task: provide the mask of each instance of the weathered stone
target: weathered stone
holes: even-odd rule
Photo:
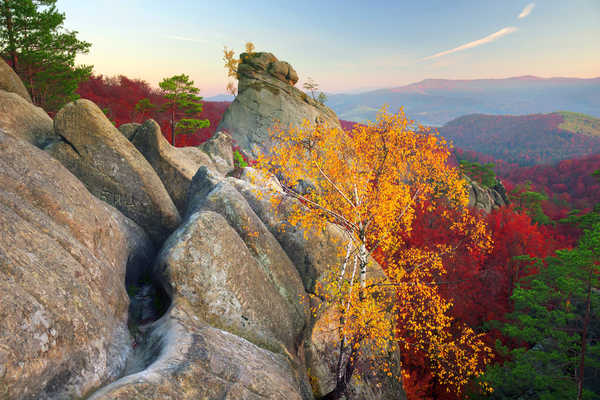
[[[307,367],[310,372],[310,378],[315,396],[322,396],[333,390],[336,384],[335,374],[339,352],[339,339],[338,335],[339,315],[334,308],[330,308],[322,313],[314,325],[310,338],[306,343]],[[406,400],[406,395],[397,377],[401,375],[400,358],[398,353],[388,353],[386,362],[393,373],[392,378],[379,367],[371,364],[373,359],[369,359],[373,353],[368,347],[367,343],[363,343],[364,348],[358,360],[354,375],[349,384],[350,399],[377,400]],[[377,357],[381,361],[382,355],[377,353]]]
[[[149,240],[141,229],[115,209],[91,195],[82,183],[57,161],[25,141],[11,137],[0,131],[0,265],[0,366],[0,396],[4,399],[53,399],[80,398],[99,386],[119,376],[124,367],[131,345],[126,323],[128,300],[124,285],[127,267],[135,274],[147,264],[153,250]]]
[[[207,154],[209,155],[217,171],[224,175],[226,175],[234,170],[234,165],[232,147],[232,141],[230,136],[224,132],[218,131],[207,141],[201,145],[201,149]]]
[[[43,109],[35,106],[18,94],[0,90],[0,128],[10,135],[14,137],[20,138],[38,147],[43,147],[51,141],[58,140],[58,136],[54,132],[53,121]]]
[[[194,176],[191,184],[189,188],[186,204],[186,210],[184,216],[187,217],[201,209],[208,194],[223,180],[222,176],[213,170],[204,166],[200,168]]]
[[[281,400],[288,399],[292,400],[313,399],[308,385],[299,378],[284,356],[276,354],[255,345],[244,339],[222,330],[210,326],[194,315],[195,307],[182,298],[177,298],[168,314],[155,323],[149,338],[150,345],[157,353],[156,360],[146,369],[136,374],[127,376],[105,387],[93,395],[90,400],[163,399],[194,400],[198,399],[213,400],[227,399],[232,400],[260,400],[264,399]]]
[[[95,104],[88,100],[81,99],[64,106],[55,117],[55,131],[65,138],[65,142],[54,144],[46,148],[48,152],[64,164],[74,174],[78,177],[95,196],[114,206],[146,230],[155,243],[161,243],[180,223],[179,213],[160,179],[152,167],[137,149],[116,129]]]
[[[195,314],[215,327],[229,331],[271,351],[294,354],[298,344],[293,320],[288,303],[238,235],[222,216],[210,211],[202,211],[191,214],[185,221],[169,238],[161,251],[155,266],[156,274],[171,285],[174,293],[190,302]]]
[[[2,59],[0,59],[0,89],[9,92],[14,93],[18,95],[30,103],[32,102],[31,97],[23,83],[19,77],[7,63]]]
[[[275,238],[250,207],[242,195],[228,182],[221,182],[208,194],[201,208],[221,214],[238,234],[256,260],[263,269],[265,274],[277,290],[278,294],[287,300],[287,314],[294,324],[292,332],[296,342],[300,342],[305,329],[310,319],[310,315],[307,302],[303,300],[305,293],[302,281],[295,267]]]
[[[127,123],[119,126],[119,130],[127,139],[131,141],[131,139],[135,132],[137,128],[141,126],[141,124],[137,123]]]
[[[472,208],[478,208],[482,210],[486,213],[490,213],[494,209],[501,207],[508,204],[506,197],[504,186],[500,183],[491,188],[482,186],[482,185],[466,176],[465,177],[467,182],[469,194],[469,201],[468,206]]]
[[[244,152],[253,157],[257,157],[259,153],[268,152],[272,145],[269,133],[277,120],[280,127],[285,129],[292,125],[298,126],[306,119],[312,123],[325,123],[329,126],[341,128],[338,118],[331,109],[315,101],[298,89],[292,86],[298,79],[297,74],[289,64],[278,60],[271,53],[256,53],[248,54],[244,53],[240,56],[242,61],[238,67],[238,94],[233,102],[226,111],[217,129],[219,131],[227,131]]]
[[[200,166],[205,166],[213,171],[217,172],[217,168],[209,155],[207,154],[199,147],[187,146],[189,147],[183,147],[177,148],[178,152],[185,155],[185,157],[191,160]]]
[[[200,165],[178,149],[169,144],[162,134],[159,126],[154,120],[150,119],[145,122],[137,129],[130,140],[135,146],[144,156],[152,166],[162,181],[167,191],[173,200],[181,214],[185,211],[187,193],[193,177]]]
[[[332,224],[328,225],[326,231],[321,234],[306,233],[301,227],[293,226],[287,222],[287,216],[297,201],[290,198],[283,198],[277,210],[273,209],[270,196],[284,196],[280,193],[273,193],[252,184],[253,183],[231,178],[227,178],[244,197],[254,211],[277,239],[289,257],[294,263],[301,277],[307,292],[313,292],[315,284],[330,267],[339,265],[344,256],[343,251],[344,242],[341,230]]]

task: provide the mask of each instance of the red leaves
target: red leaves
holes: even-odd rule
[[[418,215],[413,225],[411,243],[422,246],[441,244],[449,244],[458,246],[457,252],[445,257],[446,275],[440,278],[439,290],[443,297],[454,303],[451,313],[456,320],[475,328],[490,320],[501,320],[506,312],[512,311],[509,299],[517,279],[525,273],[523,262],[512,259],[516,256],[527,254],[533,257],[544,257],[553,253],[561,244],[549,229],[533,223],[528,215],[515,212],[511,207],[504,207],[480,218],[486,218],[494,243],[492,251],[487,254],[459,245],[463,239],[461,235],[440,224],[442,220],[435,215],[427,214],[425,209],[418,210]],[[403,364],[405,371],[403,384],[409,399],[457,399],[458,397],[438,382],[431,372],[420,351],[410,350],[403,353]],[[486,341],[491,344],[499,337],[499,332],[490,332]]]
[[[156,109],[144,112],[138,112],[135,107],[138,102],[146,97],[152,103],[160,107],[165,102],[160,90],[152,87],[145,81],[137,79],[131,79],[122,75],[110,78],[101,75],[91,77],[88,81],[81,83],[77,91],[81,97],[91,100],[98,105],[117,126],[131,122],[142,122],[147,119],[152,118],[158,122],[165,137],[170,140],[171,135],[168,113]],[[201,129],[193,134],[185,135],[179,135],[176,139],[176,146],[196,146],[204,142],[213,135],[223,114],[231,102],[204,102],[203,112],[199,114],[198,119],[209,119],[210,127]]]

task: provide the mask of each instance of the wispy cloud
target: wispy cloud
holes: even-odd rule
[[[175,40],[186,41],[201,43],[208,43],[209,41],[205,39],[201,39],[191,38],[179,36],[170,35],[166,35],[165,38],[171,39]]]
[[[473,48],[478,46],[492,42],[502,37],[517,31],[517,27],[506,27],[498,31],[485,37],[462,45],[452,49],[448,50],[423,58],[423,60],[428,60],[438,58],[446,55],[465,50]]]
[[[525,6],[521,13],[518,15],[518,19],[521,19],[526,17],[531,14],[531,13],[535,6],[535,3],[529,3],[529,4]]]

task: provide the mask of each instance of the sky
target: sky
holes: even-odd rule
[[[588,78],[600,76],[600,0],[538,0],[533,2],[516,0],[421,0],[317,1],[215,0],[211,2],[180,0],[161,1],[149,0],[58,0],[57,8],[66,14],[65,28],[79,32],[78,38],[93,43],[90,52],[77,58],[79,63],[93,65],[95,74],[120,75],[146,80],[155,86],[162,78],[183,73],[190,75],[205,97],[223,93],[228,80],[222,61],[224,45],[241,53],[247,41],[254,42],[257,51],[267,51],[292,65],[300,76],[300,86],[309,76],[319,83],[322,90],[332,93],[363,91],[378,88],[401,86],[430,78],[459,79],[498,78],[527,75],[546,77],[577,77]]]

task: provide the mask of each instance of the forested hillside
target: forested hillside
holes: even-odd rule
[[[555,112],[557,113],[510,116],[476,114],[463,116],[452,121],[439,128],[440,134],[453,141],[456,147],[481,153],[510,164],[516,164],[520,166],[529,166],[539,164],[547,164],[563,160],[585,156],[600,152],[600,135],[597,127],[600,122],[598,119],[577,114]]]

